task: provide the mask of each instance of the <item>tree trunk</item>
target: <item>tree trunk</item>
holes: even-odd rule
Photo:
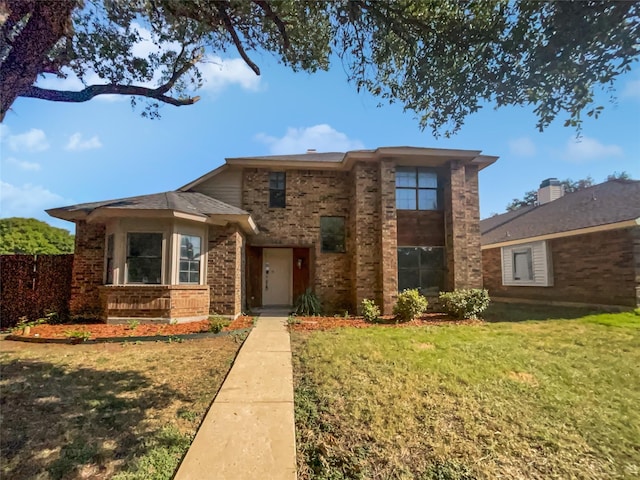
[[[2,40],[10,45],[11,49],[5,60],[0,65],[0,123],[4,120],[5,115],[15,100],[19,96],[35,83],[39,74],[45,71],[46,66],[52,63],[47,56],[53,47],[63,36],[70,34],[72,26],[71,13],[77,5],[77,0],[39,0],[33,3],[22,0],[0,0],[0,8],[9,14],[8,18],[11,19],[13,13],[26,3],[31,6],[30,11],[31,15],[26,25],[12,41],[8,37],[9,31],[12,27],[12,22],[5,20],[0,27],[0,32],[3,36]]]

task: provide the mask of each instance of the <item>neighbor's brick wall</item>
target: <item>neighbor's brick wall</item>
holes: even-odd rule
[[[100,297],[105,320],[109,318],[138,318],[147,319],[152,318],[175,319],[199,317],[203,318],[209,316],[209,288],[205,285],[129,285],[123,286],[107,285],[100,287]]]
[[[552,258],[554,287],[503,286],[501,272],[501,248],[496,248],[483,250],[483,264],[484,284],[491,296],[546,301],[558,301],[610,305],[623,305],[633,307],[638,305],[638,288],[640,284],[640,227],[593,233],[555,239],[548,241]]]
[[[105,226],[101,224],[89,224],[84,221],[78,221],[76,224],[75,245],[71,289],[71,294],[69,306],[70,314],[88,317],[102,318],[102,311],[99,290],[103,283],[104,271]]]
[[[350,172],[295,170],[286,170],[286,208],[269,208],[269,169],[246,169],[244,173],[243,186],[243,208],[250,212],[260,231],[258,235],[251,236],[249,242],[252,246],[275,247],[310,247],[313,251],[312,258],[315,258],[315,267],[311,271],[311,284],[328,311],[335,311],[352,308],[350,265],[351,248],[350,235]],[[320,239],[320,216],[345,216],[346,237],[346,253],[322,253]]]
[[[243,303],[244,249],[245,240],[243,235],[235,225],[224,227],[211,226],[209,232],[208,255],[207,282],[210,288],[210,312],[220,314],[237,316],[242,312]]]

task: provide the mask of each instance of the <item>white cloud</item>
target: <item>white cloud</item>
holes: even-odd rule
[[[102,144],[98,136],[94,136],[88,139],[83,140],[81,133],[77,132],[70,136],[69,140],[65,148],[66,150],[75,151],[81,151],[85,150],[101,148]]]
[[[623,155],[623,151],[621,147],[614,144],[606,145],[593,138],[584,136],[579,138],[570,138],[567,142],[565,148],[562,153],[562,157],[569,162],[578,163],[582,163],[595,160],[602,160],[613,157],[618,157]]]
[[[39,163],[24,161],[12,157],[7,158],[7,162],[17,166],[23,170],[32,171],[38,171],[41,169],[41,165]]]
[[[521,137],[509,141],[509,149],[511,154],[515,156],[526,157],[531,157],[535,155],[536,151],[536,147],[532,140],[528,137]]]
[[[57,207],[70,203],[61,196],[52,192],[41,186],[29,184],[25,184],[21,186],[13,185],[0,180],[0,214],[4,217],[44,217],[44,210],[48,208]]]
[[[32,129],[22,134],[11,135],[7,129],[3,129],[2,134],[2,139],[12,151],[19,152],[41,152],[49,148],[49,144],[47,140],[46,135],[41,129]]]
[[[237,84],[246,90],[255,91],[259,90],[261,77],[255,74],[246,64],[241,58],[229,59],[223,59],[217,56],[207,56],[203,63],[198,66],[202,74],[203,80],[203,90],[218,92],[230,85]]]
[[[632,80],[627,83],[622,91],[621,96],[625,98],[633,98],[640,101],[640,79]]]
[[[314,149],[320,152],[343,151],[363,149],[365,145],[360,141],[355,139],[351,139],[345,134],[336,130],[326,123],[304,128],[288,128],[286,134],[280,138],[270,136],[263,133],[256,135],[256,139],[268,145],[272,154],[292,154],[303,153],[310,149]]]

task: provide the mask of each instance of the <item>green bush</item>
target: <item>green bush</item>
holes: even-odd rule
[[[361,303],[362,315],[364,319],[368,322],[373,322],[377,321],[380,315],[380,309],[373,300],[363,299]]]
[[[484,289],[461,289],[451,292],[440,292],[439,299],[443,309],[448,314],[459,319],[475,319],[481,313],[486,310],[490,302],[488,291]]]
[[[216,333],[220,332],[227,326],[232,322],[228,319],[219,315],[212,315],[208,317],[209,325],[209,332]]]
[[[303,294],[299,295],[295,302],[295,314],[300,315],[313,316],[321,314],[321,305],[320,301],[314,292],[309,287]]]
[[[393,312],[400,321],[410,321],[420,314],[425,312],[428,306],[428,302],[426,298],[419,293],[418,289],[407,289],[400,293],[393,309]]]

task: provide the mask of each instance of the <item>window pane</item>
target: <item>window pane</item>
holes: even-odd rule
[[[426,268],[443,269],[444,265],[444,249],[440,247],[420,247],[420,257],[421,267]]]
[[[412,189],[396,188],[396,208],[403,210],[416,210],[416,190]]]
[[[418,268],[420,259],[419,252],[419,248],[398,248],[398,268]]]
[[[286,206],[285,201],[285,190],[270,190],[269,205],[270,208],[283,208]]]
[[[434,188],[434,189],[438,187],[437,180],[437,175],[436,173],[420,169],[418,172],[418,187],[423,188]]]
[[[526,250],[528,251],[516,252],[513,253],[513,274],[514,280],[533,280],[531,250]]]
[[[398,167],[396,170],[396,187],[411,187],[415,188],[417,184],[416,183],[416,168]]]
[[[418,288],[420,287],[419,268],[414,268],[410,269],[398,269],[398,290],[401,291],[408,289]]]
[[[162,258],[139,258],[133,257],[128,259],[128,282],[131,283],[157,284],[161,284],[161,270]]]
[[[184,283],[188,283],[189,275],[189,273],[184,271],[181,271],[179,274],[179,281],[181,284]]]
[[[128,233],[128,257],[161,257],[162,253],[162,233]]]
[[[270,172],[269,177],[269,208],[285,208],[285,191],[286,177],[285,172]]]
[[[435,210],[438,208],[437,203],[437,190],[425,189],[420,189],[418,192],[419,203],[418,208],[420,210]]]
[[[181,243],[180,258],[181,260],[188,259],[199,259],[200,253],[200,245],[201,241],[200,237],[194,236],[185,235],[181,235]]]
[[[345,252],[345,240],[344,217],[320,217],[321,243],[321,252]]]
[[[270,185],[270,189],[278,189],[283,190],[285,187],[285,172],[271,172],[269,179]]]

